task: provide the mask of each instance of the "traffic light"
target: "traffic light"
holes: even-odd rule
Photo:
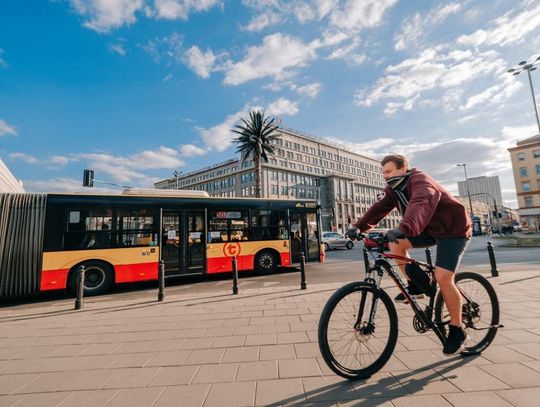
[[[83,179],[83,186],[86,187],[93,187],[94,179],[94,171],[92,170],[84,170]]]

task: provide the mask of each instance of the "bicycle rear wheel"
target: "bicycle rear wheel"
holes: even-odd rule
[[[396,345],[398,334],[398,322],[396,310],[389,296],[383,291],[370,284],[362,282],[355,282],[346,285],[337,290],[330,298],[324,308],[319,323],[318,335],[320,351],[329,368],[337,374],[351,380],[360,379],[369,377],[382,368],[391,356]],[[369,323],[370,315],[375,308],[373,323]]]
[[[469,272],[455,274],[455,282],[462,294],[462,324],[467,332],[468,338],[465,344],[465,351],[460,354],[465,355],[473,355],[478,354],[488,347],[493,340],[497,332],[497,328],[492,326],[499,325],[499,302],[494,288],[486,278],[478,274]],[[441,325],[443,333],[447,336],[450,317],[442,296],[442,292],[439,292],[435,303],[435,322]]]

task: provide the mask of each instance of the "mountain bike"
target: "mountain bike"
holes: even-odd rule
[[[378,254],[370,261],[367,249],[363,249],[366,274],[365,280],[350,283],[338,289],[328,300],[321,314],[318,330],[318,340],[321,353],[329,368],[337,374],[350,380],[368,378],[382,368],[390,358],[396,346],[398,335],[398,317],[394,303],[381,286],[382,277],[386,274],[395,282],[414,312],[413,327],[419,334],[432,330],[444,346],[447,337],[450,317],[443,300],[442,293],[438,292],[434,274],[435,267],[432,263],[429,249],[426,249],[427,262],[385,253],[383,247],[388,238],[384,235],[375,239]],[[499,322],[499,302],[494,288],[486,278],[479,274],[468,272],[455,274],[455,282],[462,297],[462,324],[467,332],[467,341],[461,355],[465,356],[479,354],[488,347],[493,340],[499,328],[503,327]],[[406,283],[390,263],[389,258],[412,265],[415,272],[410,274],[411,280],[425,292],[429,301],[425,304],[419,302],[408,293]],[[363,240],[365,235],[359,235]]]

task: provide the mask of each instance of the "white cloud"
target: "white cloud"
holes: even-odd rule
[[[361,89],[355,94],[356,103],[361,106],[370,106],[382,100],[389,100],[387,109],[392,113],[399,108],[408,106],[419,101],[422,94],[431,90],[444,90],[443,98],[446,106],[456,105],[464,89],[464,85],[475,78],[490,75],[496,72],[502,72],[505,68],[505,63],[495,51],[477,52],[452,50],[445,53],[446,45],[441,45],[433,48],[425,49],[418,57],[407,59],[396,65],[390,65],[385,69],[386,76],[379,79],[371,89]]]
[[[29,164],[37,164],[41,161],[40,160],[33,156],[23,153],[11,153],[10,155],[9,153],[9,158],[13,160],[19,160],[25,162]]]
[[[176,32],[174,32],[168,36],[158,37],[150,40],[145,44],[139,46],[151,56],[157,64],[164,62],[166,62],[168,66],[172,62],[182,63],[185,62],[185,50],[183,46],[183,37]]]
[[[252,46],[247,48],[245,58],[241,61],[229,64],[226,68],[226,75],[223,83],[230,85],[238,85],[252,80],[269,76],[277,80],[283,79],[291,75],[290,69],[301,67],[305,66],[308,62],[316,57],[315,44],[306,44],[299,40],[293,37],[277,33],[265,37],[261,46]]]
[[[527,35],[537,30],[540,26],[540,4],[533,8],[529,8],[525,3],[525,10],[521,11],[512,10],[500,17],[492,21],[492,27],[486,30],[480,29],[468,35],[462,35],[457,39],[458,43],[478,47],[484,45],[492,45],[505,46],[523,43]]]
[[[200,12],[207,11],[217,5],[221,4],[221,0],[154,0],[154,4],[157,15],[157,17],[167,19],[178,19],[187,20],[191,12]]]
[[[275,101],[269,104],[266,109],[266,114],[272,116],[276,116],[289,115],[291,116],[297,114],[299,111],[297,102],[293,102],[284,98],[280,98]]]
[[[353,52],[360,46],[360,38],[356,36],[351,43],[342,47],[336,48],[332,51],[330,55],[325,58],[331,60],[337,60],[339,59],[344,60],[351,64],[358,65],[362,64],[366,59],[366,54],[360,54]]]
[[[208,154],[208,150],[200,147],[198,147],[192,144],[185,144],[180,147],[180,151],[182,156],[186,157],[201,156]]]
[[[80,179],[65,177],[50,178],[41,180],[24,180],[25,191],[34,193],[45,192],[51,193],[54,192],[91,192],[91,189],[82,186],[82,175]],[[118,189],[114,190],[109,187],[107,188],[102,188],[99,184],[95,184],[96,187],[100,186],[100,192],[108,191],[113,192],[118,192]]]
[[[416,46],[423,38],[425,34],[425,31],[443,22],[447,17],[460,11],[461,9],[461,3],[442,4],[435,7],[424,15],[417,12],[411,17],[404,20],[401,26],[401,31],[395,37],[395,50],[403,50],[410,47],[412,45]]]
[[[212,51],[208,50],[204,53],[196,46],[192,46],[187,52],[187,63],[188,67],[194,71],[198,76],[204,78],[208,78],[216,60],[216,57]]]
[[[269,26],[275,25],[281,22],[283,18],[278,14],[270,11],[254,16],[250,21],[243,29],[246,31],[256,32],[260,31]]]
[[[231,130],[241,117],[246,116],[249,110],[246,106],[244,109],[228,116],[226,118],[222,123],[210,128],[199,128],[197,129],[205,145],[210,149],[221,152],[227,149],[232,144],[232,140],[237,137]]]
[[[522,84],[513,77],[507,75],[503,78],[501,78],[501,82],[494,85],[475,95],[469,97],[464,105],[460,106],[460,110],[467,110],[479,105],[484,106],[503,103],[506,101],[522,87]]]
[[[17,135],[16,127],[12,125],[1,119],[0,120],[0,136],[7,135]]]
[[[136,18],[135,14],[143,8],[144,0],[70,0],[70,3],[77,13],[87,18],[87,20],[84,24],[87,28],[104,33],[108,32],[112,29],[118,28],[126,24],[131,24],[135,22]]]
[[[44,165],[49,169],[53,169],[66,166],[70,162],[77,161],[77,158],[73,156],[68,157],[64,156],[57,156],[59,155],[52,156],[42,159],[33,156],[25,153],[9,153],[9,158],[13,160],[17,160],[25,162],[28,164],[37,165]]]
[[[316,82],[314,83],[313,83],[301,86],[297,86],[293,87],[293,91],[294,90],[300,95],[305,96],[312,99],[316,97],[318,95],[322,88],[322,84],[320,82]]]
[[[110,44],[109,46],[109,50],[119,55],[124,56],[126,55],[126,52],[124,47],[122,43],[118,43],[114,44]]]
[[[357,32],[365,28],[372,28],[379,25],[383,21],[383,17],[387,10],[388,10],[397,3],[397,0],[348,0],[343,2],[340,6],[335,7],[332,11],[330,18],[333,25],[342,29],[349,31]]]

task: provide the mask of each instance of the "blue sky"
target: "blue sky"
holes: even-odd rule
[[[94,168],[98,180],[150,188],[154,182],[171,176],[174,170],[188,172],[235,156],[230,128],[253,107],[282,119],[282,125],[343,143],[375,158],[392,151],[410,155],[412,164],[430,173],[457,194],[456,182],[463,179],[463,171],[455,163],[468,162],[468,176],[499,175],[506,203],[515,206],[515,193],[507,147],[537,132],[529,87],[525,74],[515,77],[506,73],[507,68],[540,52],[540,4],[536,1],[485,1],[311,0],[222,0],[7,0],[0,3],[0,156],[29,191],[55,191],[80,190],[83,168]],[[539,76],[533,71],[533,81],[540,90]]]

